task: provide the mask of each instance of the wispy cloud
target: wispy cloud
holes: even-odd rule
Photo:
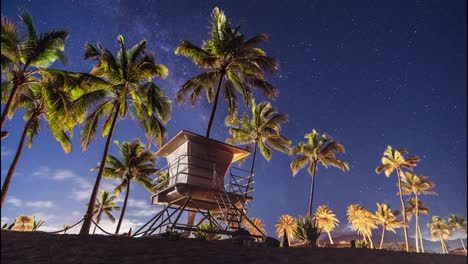
[[[12,153],[13,155],[13,151],[12,150],[7,148],[3,146],[1,146],[1,157],[3,158],[11,155]]]
[[[10,204],[14,206],[19,207],[23,205],[23,204],[22,200],[13,196],[9,196],[6,200],[6,203]]]
[[[120,233],[124,233],[129,231],[130,229],[134,230],[132,232],[136,231],[137,230],[135,229],[144,224],[144,223],[134,219],[124,219],[120,228]],[[117,221],[114,223],[107,219],[103,219],[99,224],[100,227],[104,230],[109,233],[114,233],[117,225]],[[96,234],[103,234],[105,233],[98,229],[97,227],[96,232]],[[94,225],[91,227],[94,228]]]
[[[161,210],[159,208],[159,210],[155,208],[147,208],[149,209],[144,209],[133,211],[129,214],[135,217],[146,217],[153,216]]]
[[[26,202],[25,205],[29,207],[44,208],[50,208],[55,207],[55,204],[51,201],[34,201],[32,202]]]
[[[75,178],[79,177],[77,174],[70,170],[66,169],[60,169],[60,168],[53,171],[48,167],[46,166],[41,166],[37,171],[33,172],[34,177],[35,176],[41,176],[46,177],[52,180],[58,180],[58,181],[66,179]]]

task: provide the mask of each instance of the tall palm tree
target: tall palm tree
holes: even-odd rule
[[[402,223],[401,221],[397,221],[396,218],[400,213],[398,211],[392,212],[390,206],[386,204],[381,204],[377,203],[377,210],[375,214],[376,218],[376,222],[382,226],[382,235],[380,245],[380,247],[378,248],[382,249],[383,247],[385,231],[390,231],[394,233],[396,233],[395,229],[398,228],[402,227]]]
[[[441,244],[442,253],[444,253],[448,254],[448,249],[446,243],[446,242],[450,237],[452,235],[450,226],[442,219],[438,216],[433,216],[432,221],[427,224],[430,230],[432,240],[435,241],[440,240]]]
[[[296,146],[292,148],[291,153],[296,158],[290,163],[290,168],[294,176],[303,168],[308,165],[307,171],[311,175],[312,179],[310,199],[308,215],[312,218],[313,199],[314,195],[316,172],[319,163],[326,168],[330,166],[337,168],[345,172],[349,170],[349,164],[336,158],[336,153],[344,153],[345,149],[344,146],[335,141],[329,136],[325,134],[321,135],[313,129],[312,133],[308,133],[303,137],[307,139],[307,142],[301,142]]]
[[[96,220],[96,224],[100,223],[102,215],[103,214],[108,217],[111,222],[115,224],[115,218],[112,214],[113,211],[117,211],[121,208],[117,206],[115,200],[116,200],[116,196],[114,195],[110,196],[109,192],[103,191],[101,194],[100,199],[97,200],[95,205],[94,208],[94,213]],[[95,225],[93,232],[94,235],[97,227],[97,226],[98,225]]]
[[[314,216],[314,220],[316,221],[318,227],[328,234],[329,239],[331,244],[334,244],[330,232],[334,230],[337,225],[340,221],[339,221],[334,213],[330,210],[328,206],[324,205],[320,205],[317,209]]]
[[[119,35],[118,40],[120,48],[116,58],[111,52],[100,45],[96,48],[88,43],[86,44],[85,59],[91,59],[97,61],[97,65],[90,71],[92,75],[99,77],[98,81],[93,81],[92,90],[85,93],[75,101],[82,108],[92,108],[92,112],[86,117],[81,130],[81,146],[85,151],[90,143],[94,140],[99,121],[103,121],[102,136],[107,137],[102,158],[83,225],[79,234],[88,234],[93,213],[93,207],[97,196],[105,165],[108,151],[115,127],[119,119],[125,118],[130,110],[150,140],[161,146],[166,136],[166,131],[163,125],[169,121],[171,112],[171,100],[165,96],[162,90],[150,80],[158,77],[163,78],[167,76],[168,71],[166,67],[155,63],[154,55],[146,48],[146,41],[141,41],[130,49],[126,48],[123,37]]]
[[[75,124],[79,121],[80,117],[75,112],[70,90],[64,89],[62,82],[46,72],[42,72],[42,79],[22,88],[16,96],[16,98],[11,104],[10,116],[18,109],[25,109],[24,119],[26,120],[15,155],[9,168],[2,187],[1,196],[1,206],[3,206],[13,176],[17,165],[22,154],[26,138],[29,138],[28,146],[32,147],[33,141],[40,131],[42,122],[45,121],[54,137],[61,145],[65,153],[71,152],[71,142],[69,137]],[[2,99],[6,98],[2,96]]]
[[[381,158],[382,165],[376,168],[375,173],[379,174],[383,171],[387,177],[391,177],[390,176],[395,170],[396,172],[399,191],[399,195],[402,209],[400,210],[403,214],[404,230],[406,249],[407,252],[409,252],[409,243],[407,226],[406,219],[407,219],[405,206],[403,198],[401,178],[403,177],[403,168],[410,170],[413,170],[413,166],[414,168],[420,160],[419,156],[414,156],[406,158],[403,155],[408,154],[408,150],[406,149],[393,150],[389,145],[383,154],[382,160]]]
[[[268,35],[264,34],[257,35],[247,40],[239,31],[240,27],[233,28],[223,12],[215,6],[211,15],[211,27],[210,38],[199,47],[185,39],[176,49],[175,54],[187,57],[196,65],[205,71],[187,81],[176,94],[176,101],[181,104],[186,98],[193,106],[200,98],[201,93],[205,92],[208,102],[214,102],[206,132],[206,137],[209,137],[217,107],[220,92],[222,89],[227,105],[230,116],[234,116],[237,106],[237,92],[243,97],[245,103],[248,107],[253,97],[252,89],[256,88],[261,91],[269,98],[273,99],[277,97],[278,93],[277,89],[265,80],[265,71],[274,72],[278,70],[278,62],[267,55],[265,51],[256,46],[261,43],[268,41]]]
[[[287,215],[282,215],[278,220],[277,224],[275,225],[276,231],[276,233],[279,239],[284,238],[285,233],[289,241],[290,241],[294,239],[294,232],[296,224],[296,220],[292,216],[285,214]]]
[[[418,215],[423,214],[428,215],[429,211],[425,204],[420,200],[418,200],[416,205],[416,199],[413,197],[411,197],[408,202],[408,203],[406,207],[406,211],[408,222],[408,224],[411,220],[412,216],[418,214]],[[415,237],[419,237],[420,249],[420,251],[424,253],[425,252],[422,234],[419,223],[416,226],[416,232],[417,236]],[[416,247],[418,244],[418,240],[416,240]]]
[[[20,16],[27,33],[26,36],[21,34],[22,30],[18,30],[15,24],[7,18],[2,16],[1,21],[1,62],[2,78],[1,91],[6,93],[5,104],[0,123],[0,127],[2,130],[6,122],[7,117],[11,116],[12,107],[18,98],[18,95],[21,91],[37,81],[34,76],[40,68],[46,68],[57,60],[66,61],[64,54],[64,44],[69,32],[62,30],[56,30],[44,33],[38,33],[35,29],[31,15],[24,11]]]
[[[410,195],[414,194],[415,199],[414,204],[416,207],[416,212],[414,213],[415,217],[416,231],[415,239],[416,245],[416,251],[419,252],[419,245],[418,241],[419,233],[419,214],[418,210],[419,200],[419,195],[423,194],[424,195],[437,195],[437,193],[432,190],[435,186],[435,183],[429,181],[429,176],[422,176],[414,174],[408,172],[404,172],[402,176],[401,181],[401,186],[403,195]],[[423,248],[423,245],[420,246]]]
[[[460,229],[463,229],[464,222],[466,222],[466,220],[462,218],[462,217],[458,215],[453,214],[449,216],[448,222],[452,228],[453,229],[457,230],[457,233],[460,240],[462,244],[463,249],[465,252],[465,254],[467,254],[467,250],[461,237],[460,233]]]
[[[252,163],[250,169],[250,174],[248,180],[246,192],[250,189],[257,150],[258,146],[262,155],[266,160],[270,160],[272,155],[270,147],[284,153],[288,153],[290,149],[291,141],[284,136],[280,134],[282,124],[288,122],[288,115],[286,114],[277,113],[276,109],[268,102],[264,102],[257,104],[253,100],[251,109],[252,115],[251,120],[248,115],[244,114],[240,119],[236,118],[232,120],[227,119],[227,124],[231,126],[229,132],[231,137],[226,140],[227,144],[246,145],[246,150],[250,152],[253,149]]]
[[[133,181],[141,185],[150,192],[153,192],[154,185],[150,176],[156,173],[158,170],[155,166],[156,156],[150,151],[146,149],[145,145],[138,140],[134,140],[131,142],[120,143],[116,140],[115,143],[119,149],[121,159],[111,155],[108,155],[106,162],[106,166],[104,169],[103,176],[109,179],[113,179],[121,181],[119,185],[113,190],[118,197],[125,188],[125,196],[121,213],[115,233],[118,234],[126,211],[130,190],[131,182]],[[96,170],[99,168],[95,168],[92,170]]]
[[[371,236],[372,238],[372,230],[377,228],[377,220],[374,214],[368,211],[362,206],[358,204],[353,204],[348,206],[347,213],[348,221],[358,233],[363,236],[363,240],[370,245],[371,248],[374,248],[373,242]]]

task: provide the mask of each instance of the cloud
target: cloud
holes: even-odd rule
[[[7,148],[3,146],[1,146],[1,155],[2,159],[4,157],[10,156],[13,152],[12,150]]]
[[[77,176],[73,171],[64,169],[57,169],[54,174],[53,174],[51,178],[54,180],[61,180],[70,178],[77,177]]]
[[[46,166],[40,166],[38,170],[32,173],[32,175],[37,176],[48,176],[50,173],[50,169]]]
[[[132,219],[124,219],[122,222],[119,233],[125,233],[132,229],[132,233],[136,231],[138,227],[142,226],[145,223]],[[99,224],[100,227],[107,232],[110,233],[114,234],[116,229],[118,219],[115,223],[113,223],[107,219],[103,219]],[[96,234],[104,234],[106,233],[102,232],[98,227],[96,230]],[[94,223],[91,227],[91,231],[90,232],[92,233],[94,229]]]
[[[1,225],[2,225],[9,222],[10,219],[7,217],[1,217]]]
[[[41,176],[46,177],[52,180],[56,180],[58,181],[66,179],[75,178],[80,177],[72,171],[67,169],[57,169],[53,172],[49,167],[45,166],[41,166],[37,171],[33,172],[34,177],[35,176]]]
[[[76,185],[80,187],[72,189],[72,195],[74,199],[78,201],[89,200],[90,197],[93,189],[93,184],[87,180],[81,177],[78,177],[74,179],[77,184]],[[104,179],[103,179],[100,186],[99,195],[102,191],[106,191],[112,193],[113,193],[114,188],[118,185],[116,181],[111,181]]]
[[[160,211],[160,209],[158,210],[150,208],[146,209],[138,210],[130,212],[130,216],[131,215],[135,217],[146,217],[153,216]]]
[[[50,208],[55,207],[55,204],[51,201],[34,201],[32,202],[26,202],[25,205],[29,207],[46,208]]]
[[[129,198],[128,201],[127,206],[130,208],[134,208],[147,209],[151,207],[151,205],[150,200],[140,200]],[[121,196],[119,196],[116,201],[117,202],[119,203],[124,201],[124,198]]]
[[[6,201],[6,203],[8,203],[14,206],[18,207],[22,206],[23,203],[22,200],[13,196],[9,196]]]
[[[57,217],[56,215],[44,212],[37,212],[30,214],[37,220],[44,220],[45,222],[55,220],[53,219],[57,219]]]

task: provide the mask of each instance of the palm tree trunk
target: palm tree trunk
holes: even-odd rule
[[[316,168],[316,164],[315,160],[313,164],[312,179],[311,192],[310,199],[309,210],[308,214],[311,218],[312,219],[313,200],[314,194],[315,184]],[[314,219],[314,223],[315,225],[315,221]]]
[[[3,128],[6,122],[6,120],[11,110],[11,107],[15,97],[16,97],[17,94],[20,86],[16,83],[15,82],[11,93],[4,108],[1,118],[0,129],[4,129]]]
[[[382,235],[379,249],[382,249],[383,248],[384,240],[385,231],[385,227],[383,224],[382,229]]]
[[[334,244],[333,240],[331,236],[330,232],[327,232],[329,239],[331,244]]]
[[[420,227],[418,224],[418,228],[417,226],[418,230],[420,243],[421,248],[421,252],[424,253],[425,253],[423,239]]]
[[[402,170],[398,169],[397,172],[398,181],[399,195],[402,208],[403,220],[404,227],[403,225],[404,231],[405,241],[406,247],[406,251],[409,252],[409,248],[408,233],[407,227],[406,210],[402,194],[401,179],[400,175]]]
[[[195,220],[196,212],[189,212],[187,222],[187,227],[191,228],[193,225]],[[184,232],[184,237],[187,238],[190,236],[191,232],[191,231],[188,230]]]
[[[368,237],[370,244],[370,248],[372,248],[373,250],[374,246],[372,239],[370,235],[368,235]]]
[[[94,227],[93,234],[94,235],[96,231],[97,226],[97,222]]]
[[[460,235],[460,228],[457,228],[457,232],[460,240],[462,244],[463,249],[465,252],[465,254],[467,254],[467,250],[462,239]]]
[[[10,166],[4,181],[1,192],[1,201],[0,208],[2,207],[5,201],[6,196],[10,186],[12,177],[15,171],[17,164],[22,153],[27,133],[32,123],[32,120],[37,117],[34,115],[29,118],[23,130],[19,144],[17,148],[17,150],[13,160]]]
[[[365,243],[368,244],[368,242],[366,237],[363,233],[362,237]]]
[[[218,100],[221,86],[225,74],[223,73],[222,73],[219,80],[216,92],[212,110],[209,121],[208,126],[206,132],[206,137],[209,138],[211,129],[214,119],[217,107]]]
[[[252,163],[251,165],[250,172],[247,185],[246,192],[244,194],[246,197],[251,186],[252,179],[254,168],[256,156],[258,146],[258,142],[256,140],[255,144],[254,151],[252,159]]]
[[[416,209],[415,217],[416,227],[415,241],[416,243],[416,252],[420,253],[419,249],[418,236],[419,236],[418,232],[419,220],[419,212],[418,197],[417,193],[415,193]]]
[[[118,117],[119,112],[120,104],[117,104],[115,108],[116,109],[114,115],[106,142],[106,143],[99,169],[90,199],[85,217],[84,221],[79,234],[82,235],[88,235],[91,226],[93,215],[93,211],[95,203],[97,197],[102,176],[105,165],[110,144],[116,124]]]
[[[130,187],[130,183],[131,181],[128,177],[127,179],[127,188],[125,197],[124,202],[117,226],[115,233],[116,234],[118,234],[124,217],[127,205],[127,202],[129,197]]]

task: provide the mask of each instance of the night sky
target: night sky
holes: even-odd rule
[[[315,205],[328,205],[337,215],[342,223],[337,232],[349,232],[345,215],[348,204],[359,203],[375,213],[377,202],[390,204],[393,209],[399,209],[395,174],[390,179],[374,172],[387,145],[397,148],[407,147],[411,153],[423,158],[414,173],[430,176],[440,196],[422,197],[431,212],[429,216],[421,216],[426,239],[428,235],[425,224],[432,214],[446,218],[453,213],[467,216],[467,76],[466,1],[276,1],[142,1],[138,0],[124,1],[9,1],[1,2],[2,14],[18,21],[19,7],[30,11],[40,32],[65,28],[71,33],[65,47],[70,61],[66,67],[56,62],[53,67],[72,71],[89,72],[94,62],[82,60],[85,42],[101,43],[113,52],[117,51],[117,36],[122,33],[129,46],[147,39],[149,49],[154,51],[158,62],[169,67],[168,79],[154,81],[172,98],[183,83],[201,71],[188,59],[174,54],[175,47],[184,39],[199,45],[208,38],[210,12],[216,5],[223,9],[233,25],[240,24],[242,33],[249,37],[261,33],[269,33],[271,42],[261,47],[280,61],[280,72],[268,79],[280,89],[280,97],[272,103],[282,112],[290,115],[290,122],[284,126],[283,133],[296,144],[313,129],[328,133],[346,147],[346,154],[339,156],[351,165],[348,173],[320,167],[317,174]],[[98,136],[85,153],[79,146],[79,127],[76,127],[72,153],[66,155],[47,129],[43,129],[31,149],[25,149],[8,194],[7,202],[2,211],[2,222],[11,222],[18,214],[33,214],[40,219],[46,219],[45,230],[60,230],[62,225],[75,223],[83,214],[96,173],[89,171],[101,158],[105,140]],[[311,178],[304,169],[294,178],[289,169],[291,157],[275,152],[270,163],[258,156],[256,167],[254,202],[248,215],[263,219],[269,234],[274,236],[274,225],[281,214],[303,215],[307,212]],[[204,99],[196,106],[174,104],[172,119],[167,126],[170,138],[183,129],[204,135],[211,107]],[[123,230],[147,221],[157,209],[150,207],[149,194],[134,184]],[[1,145],[2,182],[15,151],[24,122],[20,112],[4,127],[12,133]],[[138,137],[145,140],[143,133],[129,117],[117,124],[114,140],[128,141]],[[228,128],[222,124],[227,110],[222,101],[212,133],[213,138],[223,141],[228,137]],[[103,189],[111,190],[117,184],[105,179]],[[117,154],[117,146],[111,145],[110,154]],[[257,102],[265,99],[259,96]]]

